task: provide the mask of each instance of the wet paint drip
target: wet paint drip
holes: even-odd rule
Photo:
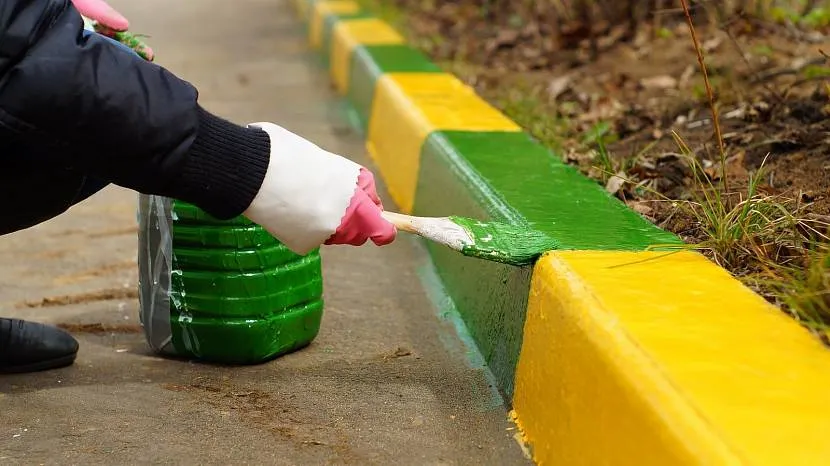
[[[532,264],[537,258],[546,252],[560,248],[559,242],[546,234],[521,225],[513,225],[496,222],[486,222],[460,217],[449,217],[452,221],[465,229],[473,240],[473,244],[465,245],[460,252],[468,256],[507,264],[520,266]]]

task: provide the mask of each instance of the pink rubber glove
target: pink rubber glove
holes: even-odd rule
[[[72,2],[81,15],[93,20],[114,31],[122,32],[128,30],[129,24],[127,19],[103,0],[72,0]]]
[[[142,57],[149,61],[153,61],[154,57],[154,51],[141,41],[134,37],[123,37],[129,27],[129,23],[127,19],[103,0],[72,0],[73,4],[82,16],[96,22],[95,31],[114,40],[123,44],[132,49]]]
[[[264,228],[296,254],[305,255],[324,244],[362,245],[369,240],[380,246],[391,243],[396,237],[396,228],[381,217],[382,205],[376,191],[374,176],[369,170],[346,158],[327,151],[308,140],[274,123],[261,122],[248,125],[265,131],[269,136],[271,153],[268,167],[258,193],[243,214]]]
[[[395,240],[397,231],[395,227],[380,216],[383,206],[377,193],[373,174],[365,168],[361,168],[358,178],[358,186],[340,225],[335,232],[325,243],[326,245],[341,244],[357,246],[363,245],[367,240],[372,240],[376,245],[381,246],[389,244]]]

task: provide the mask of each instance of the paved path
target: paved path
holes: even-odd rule
[[[253,367],[225,368],[161,359],[149,353],[137,323],[134,193],[114,188],[101,193],[61,218],[21,233],[0,238],[0,307],[5,314],[74,325],[82,347],[77,364],[67,369],[33,375],[0,378],[0,464],[521,464],[525,461],[505,412],[481,372],[470,362],[465,347],[429,299],[419,278],[429,273],[423,252],[406,238],[387,248],[331,248],[324,251],[327,305],[322,332],[311,347],[268,364]],[[166,0],[112,1],[131,18],[134,31],[151,35],[161,63],[199,86],[204,106],[239,123],[264,120],[278,121],[329,148],[367,164],[359,138],[350,132],[334,105],[324,77],[308,56],[302,35],[285,0],[195,0],[172,2]],[[119,331],[96,334],[88,324],[106,323]],[[46,298],[54,298],[50,307],[30,307]],[[171,10],[163,16],[155,14],[163,7]]]

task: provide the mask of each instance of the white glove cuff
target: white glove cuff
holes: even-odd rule
[[[253,123],[247,126],[261,128],[269,135],[271,143],[270,161],[261,188],[244,214],[252,221],[259,224],[295,253],[304,255],[323,244],[338,228],[355,192],[361,166],[345,158],[322,149],[311,142],[273,123]]]

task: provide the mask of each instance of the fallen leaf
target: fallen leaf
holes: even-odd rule
[[[744,165],[745,151],[741,151],[726,160],[726,173],[729,178],[740,178],[748,176],[748,172]],[[704,171],[709,178],[713,180],[721,180],[724,171],[720,162],[714,162],[706,160],[703,160]]]
[[[626,176],[625,172],[621,171],[610,177],[605,186],[606,191],[612,194],[618,193],[624,185],[626,181]]]
[[[626,204],[633,210],[643,215],[649,215],[653,212],[653,208],[647,205],[647,203],[642,201],[631,201]]]
[[[324,442],[316,440],[306,440],[302,442],[302,444],[307,445],[321,446],[325,446],[328,445]]]
[[[491,52],[501,47],[511,47],[515,45],[520,34],[517,31],[509,29],[502,29],[494,39],[487,44],[487,50]]]
[[[671,76],[665,75],[659,75],[655,76],[641,79],[640,83],[644,88],[649,89],[669,89],[676,88],[678,84],[678,80]]]
[[[716,49],[722,44],[723,40],[723,36],[718,36],[707,40],[702,43],[702,48],[704,52],[709,53]]]
[[[603,120],[611,120],[621,113],[624,108],[621,102],[618,101],[607,96],[600,96],[596,101],[592,103],[590,110],[580,115],[577,119],[583,122],[593,122]]]
[[[395,351],[389,354],[383,356],[384,359],[393,359],[412,355],[412,354],[411,350],[402,347],[398,347]]]
[[[695,65],[688,65],[681,75],[679,82],[680,85],[685,86],[694,75],[696,71]]]
[[[550,99],[555,100],[563,93],[568,90],[572,81],[572,75],[565,75],[563,76],[557,77],[551,80],[548,85],[547,90]]]

